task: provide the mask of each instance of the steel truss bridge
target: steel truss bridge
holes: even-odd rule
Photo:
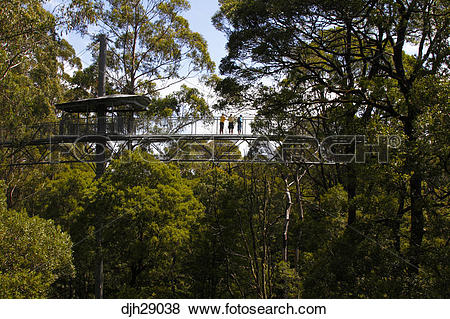
[[[109,162],[127,149],[143,149],[152,154],[156,160],[167,162],[259,163],[297,163],[312,164],[325,163],[320,158],[318,145],[314,150],[315,139],[302,136],[281,137],[273,135],[243,134],[217,134],[208,132],[203,121],[189,119],[190,124],[186,125],[180,129],[180,133],[159,131],[150,133],[142,128],[133,128],[130,132],[124,131],[120,133],[115,130],[109,130],[103,135],[96,134],[95,125],[70,123],[70,127],[57,123],[46,123],[27,127],[28,137],[16,138],[12,133],[5,130],[0,130],[0,150],[4,158],[8,158],[8,165],[12,166],[71,163],[78,162],[97,163],[96,145],[104,145],[105,162]],[[246,122],[250,124],[250,118],[246,118]]]
[[[220,119],[216,117],[203,119],[188,117],[164,118],[149,118],[137,117],[135,113],[145,111],[150,102],[148,98],[141,96],[120,95],[103,97],[60,104],[56,106],[63,114],[57,123],[41,123],[24,128],[21,135],[17,130],[0,129],[0,156],[7,161],[3,165],[13,166],[83,162],[84,163],[106,163],[117,157],[125,150],[142,149],[153,155],[156,160],[167,162],[255,163],[336,164],[331,160],[325,161],[322,156],[323,151],[320,144],[315,138],[307,136],[288,136],[262,135],[252,131],[253,117],[244,117],[239,131],[235,115],[234,129],[231,133],[228,128],[228,118],[225,123],[223,133],[220,130]]]

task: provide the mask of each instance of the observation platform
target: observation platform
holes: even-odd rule
[[[96,163],[96,146],[103,145],[106,163],[126,149],[142,148],[154,155],[155,159],[162,161],[208,162],[226,162],[230,163],[247,162],[280,163],[318,163],[318,148],[306,155],[303,148],[300,154],[286,154],[286,150],[294,148],[301,143],[305,144],[305,140],[293,141],[279,136],[258,134],[253,129],[254,117],[242,117],[242,128],[238,133],[237,117],[235,117],[233,134],[229,134],[228,119],[224,122],[224,134],[220,134],[220,117],[198,118],[183,116],[165,118],[151,117],[142,112],[148,111],[149,97],[130,95],[116,95],[59,104],[55,106],[63,113],[58,122],[36,124],[14,130],[0,129],[0,151],[9,161],[8,166],[81,162]],[[108,116],[97,116],[104,113]],[[143,115],[137,116],[137,111]]]

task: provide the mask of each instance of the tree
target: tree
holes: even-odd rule
[[[76,277],[60,281],[55,293],[58,298],[89,298],[94,277],[92,265],[95,259],[94,217],[86,213],[85,209],[88,196],[95,186],[94,179],[94,173],[90,167],[76,164],[69,166],[63,166],[53,170],[53,174],[48,174],[45,179],[29,180],[25,181],[24,193],[33,193],[33,196],[27,196],[20,202],[20,206],[47,220],[51,220],[61,227],[63,231],[69,234],[73,244],[73,254]]]
[[[42,156],[43,151],[37,147],[30,147],[25,151],[20,147],[38,134],[47,134],[48,126],[40,127],[39,131],[35,125],[55,120],[56,114],[53,104],[60,99],[65,89],[64,83],[68,76],[66,72],[68,66],[77,67],[81,65],[79,59],[75,57],[75,51],[68,42],[60,38],[56,32],[56,18],[41,6],[44,1],[26,0],[13,0],[0,3],[0,12],[3,18],[0,27],[0,111],[2,115],[0,121],[1,141],[16,141],[19,145],[14,148],[1,148],[0,160],[1,164],[16,164],[24,160],[27,156],[37,158]],[[37,171],[32,169],[20,169],[13,167],[2,166],[0,170],[2,179],[7,182],[8,204],[11,208],[25,196],[21,190],[23,180],[27,179]]]
[[[34,123],[38,120],[54,118],[54,110],[52,106],[62,94],[64,89],[63,82],[67,75],[63,66],[81,67],[79,59],[75,58],[75,52],[68,42],[57,36],[56,31],[56,18],[42,7],[42,1],[32,0],[14,0],[5,2],[0,5],[0,12],[3,18],[0,27],[0,80],[2,112],[3,116],[0,125],[9,129],[22,125]]]
[[[200,34],[191,31],[187,21],[179,14],[190,7],[188,1],[160,0],[135,0],[131,1],[119,0],[109,0],[103,2],[103,9],[100,16],[99,22],[111,42],[108,66],[110,70],[108,74],[117,91],[128,94],[154,94],[156,82],[173,81],[180,81],[196,73],[204,71],[211,72],[215,66],[207,51],[207,44]]]
[[[181,177],[176,167],[157,162],[148,154],[140,151],[124,153],[120,159],[113,161],[91,195],[85,211],[92,217],[100,215],[104,220],[103,237],[103,247],[105,259],[105,295],[113,297],[135,296],[141,298],[155,297],[161,298],[188,297],[191,279],[185,275],[185,259],[191,250],[191,233],[202,215],[203,207],[195,197],[190,187]]]
[[[0,298],[42,298],[51,297],[52,284],[59,279],[72,277],[74,273],[71,251],[72,244],[69,235],[62,232],[60,227],[51,222],[38,217],[29,217],[25,211],[14,211],[6,209],[6,202],[3,195],[0,204],[0,256]]]
[[[299,296],[300,291],[296,269],[288,269],[292,258],[287,262],[282,260],[282,234],[284,230],[284,219],[286,207],[285,185],[283,179],[277,176],[278,170],[267,170],[261,165],[236,165],[220,168],[214,168],[199,172],[195,184],[195,192],[207,210],[201,224],[205,226],[196,238],[195,253],[192,257],[194,264],[202,264],[199,269],[195,268],[191,270],[196,283],[195,290],[201,297],[213,298],[219,296],[230,298],[275,298]],[[292,224],[297,218],[297,209],[292,207]]]
[[[0,83],[6,78],[9,72],[20,66],[34,50],[44,43],[46,33],[54,24],[54,18],[42,8],[43,1],[39,0],[12,0],[3,2],[0,6],[0,13],[3,18],[0,24],[0,43],[2,43],[0,50],[1,61],[0,66]]]
[[[221,2],[221,9],[214,19],[217,27],[228,35],[228,56],[222,61],[221,70],[224,74],[233,75],[238,84],[257,79],[272,78],[278,83],[284,79],[305,91],[304,99],[294,99],[290,105],[296,105],[303,109],[311,105],[328,105],[328,110],[338,109],[344,120],[342,124],[344,134],[356,134],[355,117],[363,124],[372,117],[387,118],[386,124],[398,126],[397,134],[405,135],[404,172],[410,175],[407,180],[411,230],[409,244],[411,263],[419,266],[424,232],[425,199],[423,195],[424,169],[424,155],[418,146],[421,140],[426,139],[425,132],[419,129],[420,117],[431,107],[443,104],[424,98],[424,83],[433,82],[444,91],[448,81],[449,23],[448,9],[444,1],[325,1],[248,1],[226,0]],[[355,222],[357,212],[353,202],[357,195],[357,173],[351,164],[347,169],[345,186],[350,199],[348,224]],[[405,54],[404,49],[408,43],[415,45],[417,52],[413,57]],[[273,105],[273,112],[283,113],[283,109]],[[410,267],[411,273],[417,273],[417,267]],[[310,92],[317,92],[312,100]],[[326,116],[331,115],[326,112],[318,115]]]
[[[73,0],[65,12],[76,12],[85,17],[87,22],[97,23],[108,38],[106,94],[144,94],[153,98],[149,112],[139,115],[146,130],[161,130],[159,119],[175,115],[180,123],[173,129],[178,130],[191,123],[192,118],[206,117],[210,115],[209,109],[201,93],[196,89],[182,85],[178,91],[163,97],[159,96],[158,91],[191,77],[213,72],[214,64],[209,55],[206,42],[200,34],[190,30],[188,22],[181,14],[191,6],[187,0],[139,0],[127,1],[123,0],[91,1],[77,1]],[[96,63],[82,71],[78,72],[70,79],[71,89],[65,99],[95,96],[95,75]],[[95,58],[98,54],[98,41],[94,40],[90,47]],[[74,21],[75,25],[83,21]]]

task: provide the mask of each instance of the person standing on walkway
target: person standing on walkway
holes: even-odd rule
[[[223,134],[224,126],[226,118],[224,114],[222,113],[221,117],[220,118],[220,134]]]
[[[229,124],[228,122],[228,124],[229,134],[233,134],[234,126],[234,120],[235,120],[232,114],[231,114],[228,119]]]
[[[237,120],[238,130],[238,134],[241,135],[242,133],[242,128],[243,120],[242,115],[240,115]]]

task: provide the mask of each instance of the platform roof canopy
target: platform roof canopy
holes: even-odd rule
[[[101,97],[79,100],[60,104],[56,104],[56,108],[62,111],[70,113],[77,113],[98,112],[103,110],[107,112],[133,112],[146,111],[151,101],[149,97],[140,95],[110,95]]]

